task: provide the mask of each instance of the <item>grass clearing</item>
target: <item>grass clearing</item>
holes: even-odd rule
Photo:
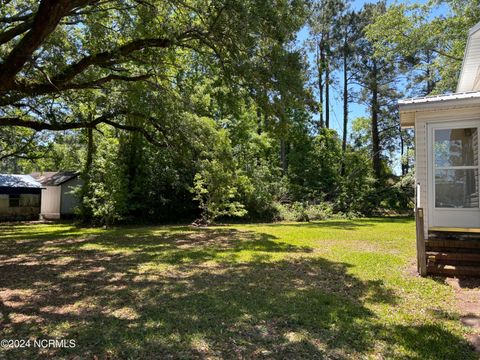
[[[417,359],[478,358],[463,338],[467,329],[460,324],[452,288],[437,280],[412,276],[411,270],[415,257],[414,221],[406,218],[336,220],[317,222],[220,226],[204,229],[180,226],[104,229],[78,228],[70,224],[0,225],[0,339],[54,338],[75,339],[78,346],[72,349],[0,349],[0,358],[43,358],[50,355],[59,358],[249,358],[402,358]]]

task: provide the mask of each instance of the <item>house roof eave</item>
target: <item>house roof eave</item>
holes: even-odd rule
[[[400,111],[426,110],[433,109],[443,109],[453,107],[462,107],[474,105],[480,105],[480,90],[475,92],[459,93],[445,95],[421,97],[417,98],[403,99],[398,102]]]

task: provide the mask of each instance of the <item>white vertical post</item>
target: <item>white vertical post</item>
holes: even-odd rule
[[[420,198],[421,188],[420,183],[417,183],[416,190],[416,207],[415,211],[416,225],[416,236],[417,258],[417,267],[418,273],[422,276],[427,276],[426,261],[425,236],[424,233],[424,215],[423,208],[421,208],[421,203]]]

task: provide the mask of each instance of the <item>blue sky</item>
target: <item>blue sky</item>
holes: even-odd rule
[[[331,104],[330,111],[330,127],[336,130],[341,135],[343,131],[343,101],[342,97],[343,91],[338,85],[333,88],[332,96],[330,100]],[[350,119],[367,115],[367,109],[363,106],[359,104],[352,103],[349,105]],[[297,40],[300,45],[308,38],[308,30],[305,26],[297,35]],[[371,3],[372,1],[359,0],[351,2],[351,8],[355,10],[360,10],[365,3]],[[340,78],[343,75],[340,71],[336,76]]]
[[[330,106],[330,127],[336,130],[340,136],[343,132],[343,88],[338,84],[333,86],[331,93]],[[353,119],[360,117],[369,115],[366,107],[360,104],[350,103],[349,106],[349,130],[348,128],[349,139],[351,134],[350,127]],[[297,42],[300,46],[308,37],[308,30],[305,26],[297,35]],[[375,1],[356,0],[351,2],[351,8],[355,10],[360,10],[364,4],[375,2]],[[444,5],[437,8],[432,12],[432,16],[446,15],[448,8]],[[399,3],[412,4],[425,4],[428,0],[423,0],[421,1],[387,1],[387,4]],[[342,73],[340,71],[334,75],[339,79],[342,77]],[[313,57],[309,59],[313,62]],[[396,169],[399,166],[395,166]]]
[[[331,127],[336,130],[341,134],[343,130],[343,112],[342,93],[343,91],[338,85],[333,88],[333,92],[331,100],[330,116]],[[357,117],[368,116],[367,110],[363,105],[351,103],[349,107],[350,117],[351,120]],[[301,44],[308,38],[308,29],[305,27],[298,33],[297,38],[298,43]],[[365,3],[372,3],[372,1],[356,0],[351,3],[351,8],[355,10],[360,10]],[[443,6],[436,9],[432,14],[433,16],[446,15],[447,8]],[[420,1],[397,1],[397,3],[404,3],[411,4],[415,3],[419,4],[423,4],[427,2],[426,0]],[[335,75],[340,78],[343,74],[340,72]],[[392,4],[396,1],[387,1],[388,4]]]

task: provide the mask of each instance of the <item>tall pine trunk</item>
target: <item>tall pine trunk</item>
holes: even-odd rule
[[[285,176],[287,173],[288,168],[287,157],[287,149],[286,151],[287,146],[286,142],[283,138],[280,142],[280,154],[282,171]]]
[[[380,144],[378,124],[379,109],[378,94],[378,70],[377,65],[375,59],[373,62],[373,67],[371,77],[372,81],[371,86],[371,93],[372,97],[371,108],[371,120],[372,150],[373,170],[376,178],[380,179],[382,174],[381,163]]]
[[[280,147],[280,163],[283,175],[287,175],[288,166],[287,155],[288,141],[287,143],[288,137],[288,133],[286,116],[283,108],[279,118],[280,122],[279,125],[280,133],[279,131]]]
[[[408,146],[405,145],[404,134],[399,126],[400,143],[401,161],[402,161],[401,166],[402,175],[406,175],[408,173],[409,169],[408,158],[406,162],[403,162],[405,154],[407,154],[408,150]]]
[[[348,124],[348,68],[347,59],[346,38],[345,40],[344,47],[342,57],[343,55],[343,116],[343,128],[342,147],[342,151],[343,157],[342,155],[341,175],[344,176],[345,174],[345,156],[347,140]]]
[[[321,39],[319,45],[318,51],[319,53],[317,57],[318,61],[318,77],[319,99],[319,116],[320,128],[324,128],[323,105],[323,98],[324,94],[323,83],[323,70],[325,58],[324,53],[324,46],[323,39]]]
[[[431,69],[430,71],[432,59],[431,52],[427,50],[426,53],[426,60],[427,64],[426,71],[426,76],[427,82],[426,87],[426,91],[425,95],[428,95],[434,90],[435,84],[431,77]]]
[[[330,105],[329,107],[330,99],[330,93],[329,89],[330,79],[330,67],[329,60],[330,54],[328,50],[328,42],[329,40],[327,36],[326,56],[325,63],[325,127],[328,128],[330,127],[330,111],[329,113]]]

